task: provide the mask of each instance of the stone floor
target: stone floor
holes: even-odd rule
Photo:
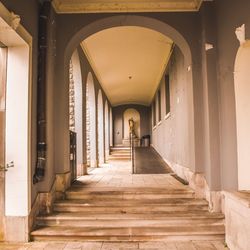
[[[228,249],[222,241],[196,241],[164,242],[154,242],[149,242],[105,242],[33,242],[21,244],[0,244],[0,250],[43,250],[41,249],[50,250],[105,250],[112,250],[139,249],[156,250],[160,249],[171,250],[224,250]],[[189,189],[189,187],[184,185],[171,176],[171,174],[139,174],[131,175],[131,163],[124,161],[115,161],[108,164],[103,164],[102,167],[92,170],[88,175],[78,178],[79,184],[87,187],[85,188],[99,187],[103,188],[118,187],[161,187],[166,186],[171,189]]]
[[[49,250],[123,250],[127,249],[131,250],[135,249],[156,250],[217,250],[226,250],[224,243],[219,241],[190,241],[186,242],[122,242],[118,243],[106,242],[34,242],[22,244],[0,244],[0,250],[44,250],[42,249]]]

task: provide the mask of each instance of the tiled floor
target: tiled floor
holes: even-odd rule
[[[37,242],[22,244],[0,244],[0,250],[123,250],[128,249],[132,250],[134,249],[157,250],[217,250],[226,250],[224,243],[219,241],[208,241],[210,242],[204,241],[192,241],[187,242],[122,242],[118,243],[104,242]]]
[[[156,250],[160,249],[171,250],[225,250],[227,249],[222,241],[190,241],[186,242],[117,242],[62,242],[33,242],[22,244],[0,244],[0,250],[43,250],[41,249],[50,250],[98,250],[102,249],[109,250],[139,249]],[[179,182],[169,174],[153,174],[149,175],[147,174],[131,175],[131,166],[130,162],[120,162],[116,161],[109,164],[104,164],[102,167],[94,169],[89,175],[80,177],[78,180],[79,185],[82,185],[87,188],[98,187],[104,188],[117,187],[167,187],[170,189],[189,189],[189,187],[184,185]]]
[[[166,187],[170,189],[188,189],[188,187],[183,185],[169,174],[136,174],[132,175],[131,172],[132,167],[130,162],[122,161],[114,161],[109,164],[103,164],[102,167],[97,168],[91,171],[89,175],[83,176],[78,178],[79,184],[83,184],[86,188],[91,187],[150,187]]]

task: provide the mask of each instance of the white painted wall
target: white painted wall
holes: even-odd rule
[[[103,101],[102,92],[103,91],[99,90],[98,95],[98,110],[97,108],[98,114],[98,149],[98,160],[99,164],[103,164],[104,162],[104,123],[103,106]]]
[[[132,118],[133,118],[134,122],[134,127],[135,133],[138,138],[140,138],[140,114],[137,110],[130,108],[126,110],[125,111],[123,117],[124,138],[125,139],[129,139],[129,133],[130,129],[129,128],[129,119]]]
[[[189,112],[189,90],[191,86],[187,79],[188,72],[184,66],[184,57],[180,50],[176,47],[172,55],[172,63],[170,63],[169,73],[170,77],[170,114],[166,115],[165,92],[165,76],[163,76],[160,83],[161,93],[161,115],[162,119],[160,123],[158,121],[158,104],[156,107],[156,125],[153,129],[151,142],[153,146],[167,162],[189,168],[191,164],[190,144],[192,140],[189,125],[189,119],[191,119]]]
[[[250,41],[246,41],[239,49],[236,58],[234,79],[235,77],[235,87],[236,109],[237,133],[238,164],[238,182],[239,190],[250,190],[250,79],[249,75],[250,67]]]
[[[82,112],[83,107],[82,100],[82,79],[80,63],[79,56],[77,50],[75,50],[71,58],[73,67],[73,77],[75,93],[75,131],[77,134],[77,165],[83,164],[83,133],[82,120],[83,122],[82,115],[83,110]]]
[[[29,47],[25,45],[21,46],[11,47],[8,48],[7,77],[6,114],[6,163],[13,161],[14,163],[14,168],[10,168],[6,173],[5,196],[6,196],[5,203],[5,211],[7,216],[27,216],[29,212],[29,186],[31,186],[31,178],[28,165],[29,164],[28,145],[28,120],[29,88]]]

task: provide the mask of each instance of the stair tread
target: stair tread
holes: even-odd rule
[[[72,227],[66,226],[68,227],[59,226],[41,227],[31,232],[31,235],[46,235],[51,236],[55,235],[74,236],[78,235],[87,236],[96,235],[94,236],[103,235],[117,235],[115,236],[122,235],[158,235],[179,234],[184,235],[188,234],[191,235],[196,234],[194,235],[201,234],[225,234],[225,227],[222,225],[196,226],[190,225],[191,226],[172,227],[174,226],[160,227],[113,227],[108,228],[92,227]]]
[[[107,219],[114,220],[114,219],[123,220],[131,219],[138,220],[145,220],[143,219],[150,220],[166,220],[190,218],[193,219],[224,219],[224,215],[221,213],[211,213],[206,211],[188,212],[190,211],[186,212],[174,211],[176,212],[165,212],[154,214],[142,214],[144,213],[138,214],[128,213],[124,214],[112,213],[114,214],[99,213],[91,214],[87,214],[83,212],[54,212],[53,214],[47,215],[40,215],[36,218],[41,219],[76,219],[97,220],[103,219],[105,220],[109,220]]]
[[[73,184],[71,188],[66,191],[69,192],[75,192],[83,194],[112,194],[116,195],[121,194],[156,194],[154,195],[161,194],[165,194],[174,193],[172,194],[179,193],[193,193],[195,192],[191,189],[187,188],[179,189],[174,189],[167,188],[169,189],[160,188],[156,188],[138,187],[134,188],[124,187],[117,187],[116,186],[115,191],[113,187],[101,187],[97,188],[89,187],[84,187],[84,184]]]
[[[101,200],[95,201],[97,200],[84,199],[80,199],[60,200],[55,202],[55,205],[64,205],[83,206],[87,206],[106,207],[110,206],[115,207],[121,207],[146,206],[144,207],[151,206],[172,206],[183,205],[181,206],[190,205],[202,205],[207,206],[208,204],[206,201],[202,200],[198,200],[190,198],[186,198],[184,199],[164,199],[142,200],[124,200],[120,199],[118,204],[114,204],[113,200],[109,201],[105,200]]]

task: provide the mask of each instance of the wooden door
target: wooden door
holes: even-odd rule
[[[0,48],[0,241],[4,241],[4,214],[5,208],[4,210],[5,190],[5,171],[3,170],[5,167],[5,125],[6,103],[6,87],[7,55],[7,48]]]

